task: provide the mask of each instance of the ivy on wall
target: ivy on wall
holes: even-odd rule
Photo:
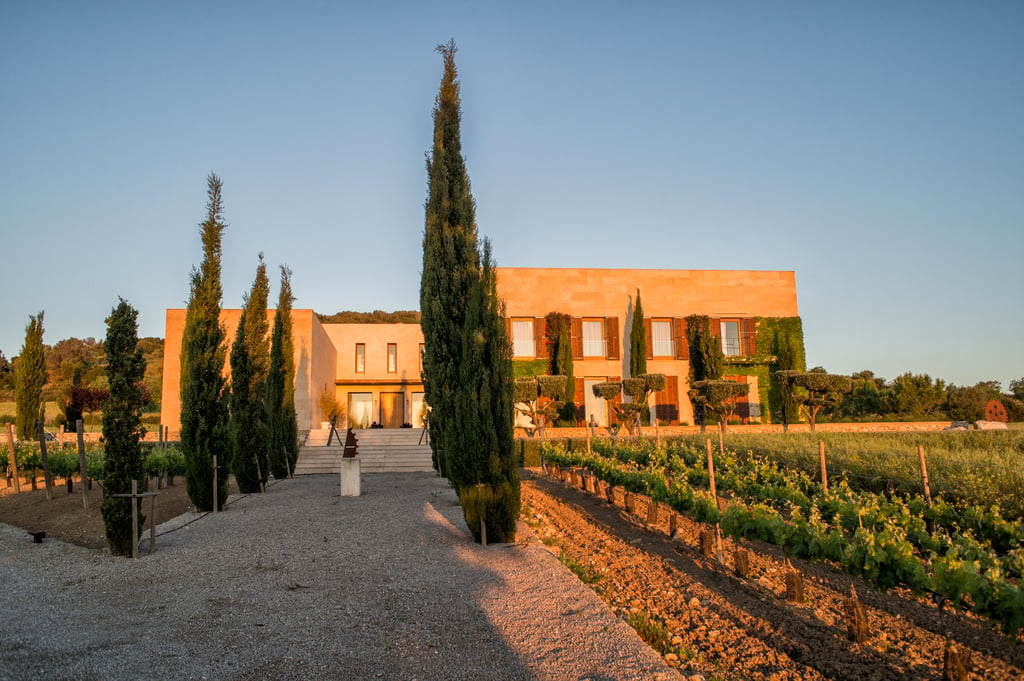
[[[518,359],[512,361],[513,367],[513,378],[527,378],[545,375],[548,373],[548,360],[543,358],[537,359]]]
[[[737,358],[725,358],[724,374],[754,376],[758,377],[758,400],[761,405],[761,420],[765,423],[781,422],[781,412],[783,408],[783,393],[771,376],[774,371],[784,369],[806,370],[805,348],[803,338],[801,317],[756,317],[756,354]],[[783,363],[793,365],[782,367]],[[796,419],[791,416],[791,423]]]

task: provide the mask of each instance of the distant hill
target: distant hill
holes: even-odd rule
[[[420,324],[420,312],[415,310],[388,312],[376,310],[372,312],[343,311],[330,315],[316,314],[321,323],[339,324],[343,323],[354,324],[387,324],[397,323]]]

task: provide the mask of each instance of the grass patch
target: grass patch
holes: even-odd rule
[[[671,633],[665,625],[652,617],[645,611],[632,611],[627,614],[627,623],[636,630],[641,639],[663,656],[672,653],[686,660],[679,648],[671,645]]]
[[[561,562],[567,567],[585,584],[594,584],[602,579],[602,575],[592,568],[578,561],[567,555],[563,551],[559,557]]]

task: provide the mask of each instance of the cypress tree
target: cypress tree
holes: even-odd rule
[[[460,386],[455,407],[455,418],[460,427],[452,430],[448,440],[448,476],[458,491],[466,522],[478,542],[481,538],[481,517],[483,517],[489,541],[510,541],[515,539],[515,526],[520,506],[518,463],[514,448],[511,349],[504,321],[504,312],[497,295],[489,241],[484,240],[481,276],[474,283],[467,306],[462,337],[462,364],[460,368]]]
[[[107,333],[104,345],[107,361],[109,396],[103,407],[102,430],[105,444],[104,481],[105,497],[101,505],[107,539],[114,555],[131,555],[133,532],[131,498],[116,498],[110,495],[130,493],[132,479],[138,482],[140,491],[145,491],[146,478],[140,441],[144,433],[142,422],[142,409],[145,400],[143,382],[146,366],[142,350],[138,345],[137,311],[121,298],[119,303],[107,320]],[[141,499],[137,499],[138,525],[133,531],[140,531],[145,518],[141,512]]]
[[[275,316],[271,340],[269,364],[266,385],[267,445],[268,461],[271,474],[278,479],[286,478],[294,464],[290,459],[291,450],[288,444],[289,437],[296,425],[293,401],[289,403],[291,411],[290,427],[286,416],[285,395],[285,385],[288,366],[294,367],[291,357],[285,354],[285,319],[290,323],[290,300],[285,301],[285,280],[287,269],[282,267],[282,293]],[[288,346],[291,347],[289,330]],[[295,388],[292,384],[292,396]]]
[[[644,316],[639,288],[637,289],[630,335],[630,377],[638,377],[647,373],[647,348],[646,327],[644,321]]]
[[[462,362],[462,335],[468,301],[473,284],[480,277],[475,210],[469,179],[461,152],[459,87],[454,59],[456,49],[453,41],[436,49],[443,56],[444,70],[433,113],[434,127],[433,147],[427,161],[428,193],[426,204],[420,299],[421,325],[424,341],[423,373],[424,397],[431,409],[429,420],[434,466],[444,475],[448,443],[457,427],[454,416]]]
[[[262,254],[251,290],[245,298],[243,310],[230,356],[231,372],[230,410],[233,447],[232,470],[241,493],[260,492],[268,474],[267,420],[265,401],[269,362],[267,310],[269,283]]]
[[[284,388],[282,403],[283,432],[284,444],[289,460],[289,469],[294,470],[299,453],[297,414],[295,408],[295,375],[293,329],[291,312],[294,299],[290,282],[292,271],[282,264],[279,296],[276,321],[280,317],[282,340],[281,348],[284,376]]]
[[[201,266],[193,269],[181,353],[181,447],[186,460],[186,486],[191,501],[199,511],[213,511],[213,457],[217,456],[218,507],[222,508],[228,493],[228,467],[231,450],[226,382],[223,372],[225,360],[225,332],[219,321],[222,294],[221,281],[222,234],[225,227],[221,195],[222,181],[212,172],[208,178],[207,217],[200,225],[204,256]]]
[[[43,342],[44,322],[44,312],[40,311],[36,316],[30,316],[30,321],[26,329],[25,341],[20,354],[15,362],[15,393],[16,415],[15,421],[17,437],[26,440],[33,440],[36,436],[36,423],[41,411],[42,401],[42,389],[47,379],[47,375]]]

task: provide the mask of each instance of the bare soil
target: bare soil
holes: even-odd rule
[[[641,616],[661,627],[666,636],[660,650],[668,661],[688,674],[698,673],[708,678],[768,680],[825,679],[861,681],[889,679],[942,680],[947,639],[962,657],[968,657],[969,679],[1024,679],[1024,645],[999,633],[991,623],[962,612],[941,611],[932,603],[897,589],[884,594],[833,566],[793,560],[792,565],[804,578],[804,601],[791,603],[786,597],[786,559],[776,547],[756,542],[722,541],[722,563],[716,555],[705,557],[699,548],[699,533],[710,528],[662,509],[652,525],[646,504],[628,513],[621,505],[551,477],[527,474],[522,489],[524,516],[554,553],[595,582],[590,586],[622,617],[635,620]],[[867,611],[869,638],[861,644],[848,641],[845,609],[852,584]],[[741,546],[749,551],[749,573],[745,579],[734,573],[734,551]],[[676,516],[675,534],[670,537],[670,515]]]
[[[84,509],[81,482],[76,478],[73,483],[73,491],[69,494],[65,479],[55,479],[52,499],[47,499],[44,481],[40,477],[37,481],[38,489],[33,491],[30,484],[22,480],[20,493],[16,493],[13,485],[0,489],[0,522],[30,531],[45,531],[47,537],[94,549],[107,549],[107,544],[100,506],[103,495],[102,489],[94,483],[88,494],[88,507]],[[188,497],[183,477],[177,475],[172,486],[162,485],[157,489],[156,479],[150,481],[150,490],[159,492],[156,502],[156,525],[195,509]],[[149,501],[144,501],[142,511],[146,518],[144,530],[148,530],[152,522]],[[232,493],[237,491],[233,479],[229,488]]]

